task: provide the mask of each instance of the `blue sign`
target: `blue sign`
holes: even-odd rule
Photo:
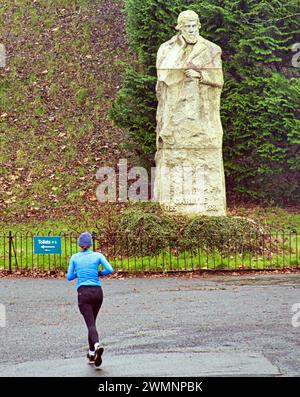
[[[34,239],[34,254],[61,254],[61,237],[51,236],[35,236]]]

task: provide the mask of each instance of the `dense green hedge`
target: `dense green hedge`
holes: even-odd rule
[[[183,239],[178,243],[183,244],[191,250],[200,247],[209,251],[219,250],[220,252],[227,253],[237,253],[246,251],[254,253],[259,252],[267,235],[265,235],[263,229],[258,225],[256,223],[244,218],[220,216],[222,217],[195,216],[195,217],[188,221],[183,232]]]
[[[176,33],[174,29],[178,13],[186,9],[193,9],[199,14],[202,25],[201,34],[206,38],[220,45],[223,50],[225,81],[222,99],[221,113],[224,130],[224,161],[228,193],[238,192],[249,198],[282,203],[299,201],[300,195],[298,180],[299,174],[300,115],[300,79],[295,77],[300,70],[292,67],[292,58],[294,54],[291,50],[293,44],[300,41],[300,4],[298,0],[204,0],[200,1],[178,0],[125,0],[125,7],[127,18],[127,30],[131,49],[136,53],[136,64],[125,67],[123,85],[111,109],[110,116],[120,126],[128,130],[141,156],[155,152],[155,114],[157,104],[155,94],[156,71],[155,66],[156,53],[159,45]]]
[[[114,214],[110,213],[108,221],[102,220],[100,228],[95,233],[109,254],[113,256],[142,256],[159,254],[162,250],[171,248],[175,249],[193,251],[201,248],[209,252],[217,250],[224,253],[253,252],[259,252],[264,243],[266,229],[262,228],[255,222],[245,218],[231,216],[227,217],[195,216],[187,216],[175,214],[167,214],[158,203],[146,202],[128,203],[128,205],[120,212]]]
[[[150,255],[154,253],[159,253],[162,249],[167,247],[176,237],[177,226],[175,219],[157,213],[144,211],[141,209],[127,209],[119,216],[118,229],[118,234],[120,237],[118,240],[118,244],[125,255],[142,255],[140,256]]]

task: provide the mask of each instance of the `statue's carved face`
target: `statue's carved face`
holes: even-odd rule
[[[181,33],[184,38],[187,42],[191,44],[195,44],[197,42],[199,34],[199,25],[197,20],[187,20],[189,21],[184,21],[181,26]]]

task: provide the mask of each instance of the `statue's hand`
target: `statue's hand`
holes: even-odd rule
[[[201,81],[203,80],[203,76],[202,76],[201,72],[199,72],[195,70],[191,69],[186,69],[188,70],[184,70],[186,71],[184,72],[187,77],[192,78],[197,78]]]

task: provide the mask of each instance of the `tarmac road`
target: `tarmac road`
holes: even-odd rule
[[[5,305],[6,317],[6,327],[0,327],[0,376],[202,376],[219,375],[223,376],[238,375],[261,376],[300,376],[299,328],[292,325],[292,305],[300,302],[300,275],[285,274],[256,276],[229,276],[185,278],[165,277],[153,278],[103,279],[104,301],[97,323],[105,350],[101,370],[97,370],[86,364],[86,327],[78,310],[75,283],[69,283],[63,279],[0,278],[0,304]]]

